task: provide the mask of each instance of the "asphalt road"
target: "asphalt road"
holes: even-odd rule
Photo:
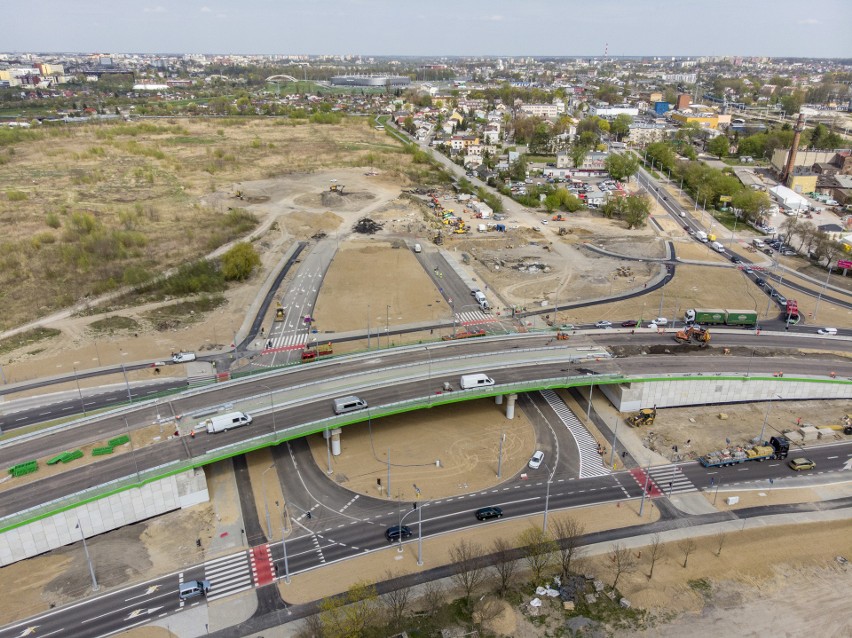
[[[429,394],[439,390],[444,379],[457,384],[458,373],[445,372],[455,366],[469,370],[472,363],[459,355],[496,351],[501,353],[536,342],[551,351],[559,346],[546,346],[541,338],[508,337],[496,340],[486,338],[407,350],[393,350],[368,358],[340,359],[320,365],[299,366],[282,375],[215,387],[215,401],[224,404],[247,396],[267,394],[267,388],[306,392],[305,399],[270,413],[256,414],[251,426],[213,435],[201,434],[193,439],[179,437],[133,451],[131,465],[125,455],[104,458],[93,465],[72,468],[58,476],[0,491],[0,516],[6,516],[111,480],[132,475],[137,467],[140,471],[182,459],[188,459],[242,439],[276,431],[281,438],[286,438],[286,428],[277,424],[293,427],[332,415],[331,402],[327,397],[311,400],[314,389],[296,388],[307,383],[322,383],[333,375],[337,395],[347,394],[344,388],[351,387],[373,407],[424,395],[424,382],[403,380],[414,370],[388,380],[380,375],[390,365],[417,364],[420,375],[432,377],[431,370],[441,361],[445,371],[440,378],[433,378]],[[480,370],[495,378],[498,384],[579,375],[589,370],[599,373],[644,374],[648,371],[694,374],[711,374],[740,370],[768,375],[782,368],[789,377],[798,374],[828,375],[828,366],[842,378],[852,377],[852,363],[844,360],[827,362],[818,358],[709,356],[701,352],[684,355],[646,355],[608,360],[572,362],[566,353],[565,359],[552,362],[543,360],[497,368],[484,363]],[[164,406],[144,408],[142,420],[138,411],[132,413],[127,424],[121,415],[103,417],[81,427],[61,430],[47,437],[5,446],[0,451],[0,464],[10,466],[22,460],[78,447],[82,441],[108,438],[152,421],[151,412]],[[789,348],[795,345],[792,336],[754,335],[750,330],[731,338],[730,343],[743,346]],[[210,395],[205,393],[176,399],[172,406],[179,415],[210,408]],[[643,340],[675,346],[670,335],[643,335]],[[631,334],[620,334],[607,339],[613,343],[630,343]],[[716,346],[729,344],[727,336],[714,339]],[[380,385],[369,388],[371,373]],[[824,340],[815,339],[808,342],[814,346]],[[836,342],[848,348],[852,343]],[[362,417],[367,418],[372,412],[367,410]]]
[[[412,503],[361,496],[345,503],[338,495],[333,506],[311,501],[313,488],[324,495],[344,489],[328,481],[318,487],[319,469],[298,451],[282,452],[287,445],[276,447],[276,467],[288,472],[286,484],[297,482],[309,487],[301,496],[305,509],[316,513],[309,519],[299,515],[293,526],[294,534],[286,541],[287,571],[290,575],[389,547],[383,530],[401,522],[410,528],[414,535],[403,543],[416,552],[420,531],[426,537],[442,533],[497,524],[477,521],[473,515],[476,508],[495,505],[502,508],[506,519],[542,513],[547,507],[551,520],[557,510],[587,505],[640,499],[644,489],[664,516],[658,524],[648,525],[637,518],[638,527],[612,531],[586,541],[620,538],[676,525],[680,527],[732,517],[746,518],[763,513],[757,510],[689,517],[678,513],[667,503],[665,496],[753,483],[768,490],[813,483],[813,476],[828,482],[842,478],[840,473],[852,471],[852,444],[846,443],[810,449],[807,456],[818,464],[814,472],[794,473],[783,461],[751,462],[727,468],[705,469],[696,462],[653,468],[647,482],[642,469],[588,479],[574,479],[565,475],[558,462],[551,476],[549,469],[527,470],[528,478],[513,477],[498,487],[459,497],[420,502],[415,510]],[[35,636],[63,635],[93,638],[140,625],[184,609],[177,596],[178,582],[207,578],[204,566],[200,565],[100,596],[0,629],[0,638],[19,638],[31,627]],[[263,602],[261,616],[280,610],[277,592],[270,586],[257,591]],[[280,576],[285,577],[284,546],[279,541],[270,547]],[[297,618],[312,610],[312,605],[292,610]],[[295,461],[299,456],[309,461],[302,472]],[[237,627],[220,635],[243,635]],[[201,602],[188,602],[186,606],[205,604]],[[210,579],[215,593],[217,580]],[[256,512],[252,526],[258,528]],[[429,564],[428,553],[422,557]]]

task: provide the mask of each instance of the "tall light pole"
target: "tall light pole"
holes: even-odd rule
[[[823,286],[818,296],[818,297],[813,314],[813,319],[817,319],[817,313],[821,299],[821,298],[827,287],[833,266],[829,266],[829,268],[827,276]]]
[[[82,525],[79,518],[77,518],[77,523],[76,528],[80,530],[83,543],[84,551],[88,565],[92,582],[92,591],[99,591],[99,586],[97,582],[93,566],[87,546],[85,534],[83,530]]]
[[[545,533],[546,535],[547,529],[549,502],[550,486],[553,473],[547,464],[543,464],[548,471],[548,476],[546,484],[546,490],[545,505],[543,521],[543,533]]]
[[[423,504],[418,505],[418,553],[417,566],[423,566],[422,551],[422,512]],[[421,491],[416,484],[413,484],[418,502],[420,499]]]
[[[368,352],[370,349],[370,338],[371,334],[370,325],[370,314],[371,310],[370,308],[370,304],[368,304],[367,323],[367,348]]]
[[[651,462],[649,457],[648,465],[645,474],[645,479],[639,513],[640,519],[643,515],[645,501],[647,493],[650,474],[650,468]]]
[[[275,467],[275,465],[273,462],[267,469],[262,472],[262,482],[263,494],[265,513],[267,528],[267,532],[268,540],[272,539],[271,538],[271,531],[270,514],[268,506],[267,493],[266,489],[265,476],[267,472]]]
[[[78,392],[84,417],[87,415],[84,402],[83,397],[79,383],[79,380],[77,374],[76,366],[72,366],[74,371],[75,382]]]
[[[390,305],[386,305],[386,331],[387,345],[389,349],[390,347],[389,323],[389,311],[391,306]]]
[[[141,483],[141,479],[137,460],[135,456],[135,451],[131,435],[127,418],[123,416],[126,428],[126,433],[128,437],[130,443],[131,449],[131,453],[134,463],[135,469],[137,476],[137,481]]]
[[[499,446],[498,461],[497,478],[501,478],[502,460],[503,447],[505,439],[505,432],[501,432],[501,434]]]
[[[128,400],[131,405],[132,403],[132,397],[128,379],[125,366],[122,361],[121,366],[125,382],[128,396]]]
[[[275,412],[274,405],[273,394],[273,390],[268,386],[264,384],[257,384],[261,387],[269,391],[270,405],[270,410],[272,415],[272,419],[274,436],[277,441],[277,432]]]
[[[610,460],[609,464],[612,469],[613,466],[614,457],[617,440],[617,431],[619,423],[619,419],[616,415],[615,424],[612,445]]]
[[[777,394],[770,398],[765,416],[762,427],[758,443],[762,444],[764,437],[769,414],[771,407],[773,399],[777,398],[781,399],[782,397]]]
[[[290,580],[288,560],[287,552],[286,547],[286,531],[282,526],[282,548],[284,561],[285,581],[286,584],[290,584]]]

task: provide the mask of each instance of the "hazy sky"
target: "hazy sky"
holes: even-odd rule
[[[152,52],[407,55],[503,55],[600,56],[608,45],[609,55],[756,55],[812,57],[852,57],[852,0],[296,0],[30,0],[18,3],[0,0],[4,20],[0,27],[0,51]]]

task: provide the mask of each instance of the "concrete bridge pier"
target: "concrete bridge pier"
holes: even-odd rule
[[[506,417],[507,419],[512,420],[514,417],[515,405],[518,395],[516,394],[507,394]]]
[[[498,405],[502,405],[503,403],[503,395],[497,395],[493,398],[495,398],[495,404]]]
[[[338,457],[341,453],[341,440],[342,428],[336,428],[331,430],[324,430],[323,435],[327,441],[327,445],[330,445],[331,454]]]

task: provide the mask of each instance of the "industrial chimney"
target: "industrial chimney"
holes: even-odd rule
[[[781,184],[786,186],[788,178],[793,174],[798,145],[799,143],[801,134],[804,128],[804,116],[800,111],[798,119],[794,128],[794,135],[791,147],[789,152],[788,159],[780,180]]]

